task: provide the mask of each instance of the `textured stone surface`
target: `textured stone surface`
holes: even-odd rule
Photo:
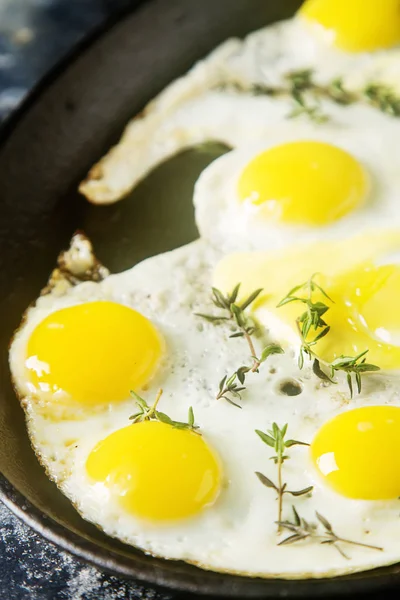
[[[86,565],[76,560],[72,556],[57,549],[54,545],[50,544],[17,519],[9,510],[0,503],[0,598],[10,600],[117,600],[121,599],[132,600],[169,600],[173,597],[169,594],[162,594],[151,589],[147,589],[128,581],[124,581],[104,573],[91,566]]]

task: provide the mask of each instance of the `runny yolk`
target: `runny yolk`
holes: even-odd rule
[[[86,465],[88,475],[94,480],[104,483],[111,493],[128,512],[139,518],[155,522],[183,519],[194,515],[215,501],[219,493],[221,482],[221,473],[219,461],[202,436],[192,431],[177,429],[167,424],[155,421],[146,421],[128,426],[113,433],[99,443],[90,453]]]
[[[325,423],[317,433],[311,445],[311,457],[323,480],[338,493],[348,498],[368,500],[378,500],[397,499],[400,495],[400,454],[398,450],[400,435],[400,407],[386,406],[369,406],[355,409],[342,413]]]
[[[329,310],[326,314],[326,321],[331,327],[330,333],[318,343],[315,348],[318,355],[330,361],[340,355],[354,356],[368,349],[367,362],[377,365],[382,369],[400,369],[400,315],[398,309],[400,294],[400,268],[394,264],[376,266],[372,263],[366,263],[332,280],[326,287],[334,302],[329,304]]]
[[[343,50],[351,52],[358,52],[389,48],[400,43],[400,0],[306,0],[298,13],[308,21],[316,23],[332,33],[334,45]]]
[[[342,217],[362,204],[368,191],[368,180],[364,170],[357,160],[345,151],[331,144],[315,141],[294,141],[270,148],[253,158],[242,171],[238,183],[238,194],[240,201],[250,203],[258,207],[260,214],[267,219],[296,224],[304,224],[318,226],[332,222]]]
[[[25,362],[30,382],[38,392],[49,392],[88,405],[121,400],[129,396],[130,389],[139,389],[151,378],[157,367],[163,347],[162,339],[150,321],[135,310],[113,302],[105,301],[97,301],[64,308],[50,314],[38,325],[29,338]]]

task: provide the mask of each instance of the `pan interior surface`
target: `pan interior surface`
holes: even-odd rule
[[[148,2],[136,2],[133,11],[50,75],[4,128],[0,151],[1,218],[0,223],[0,382],[0,469],[4,476],[1,485],[3,499],[18,514],[47,537],[87,560],[117,573],[177,589],[222,596],[257,598],[281,596],[315,596],[341,592],[355,592],[395,582],[400,571],[396,566],[350,577],[321,581],[262,581],[202,571],[190,565],[153,558],[106,536],[79,517],[70,503],[47,478],[30,447],[22,412],[11,385],[7,358],[9,341],[27,306],[37,297],[55,263],[56,256],[67,244],[75,230],[82,229],[92,239],[99,259],[113,272],[119,272],[147,257],[188,243],[197,237],[191,200],[194,181],[207,164],[228,149],[216,142],[184,152],[154,170],[126,200],[111,206],[94,207],[76,193],[78,183],[90,167],[118,138],[126,122],[171,81],[186,71],[194,62],[230,36],[241,36],[273,21],[291,16],[302,2],[295,0],[277,3],[272,0],[246,0],[194,3],[189,0],[152,0]]]

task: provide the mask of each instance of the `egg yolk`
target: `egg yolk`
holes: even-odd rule
[[[106,485],[112,494],[127,511],[137,517],[151,521],[164,521],[181,519],[195,515],[216,500],[220,489],[221,472],[218,459],[202,437],[193,431],[176,429],[170,425],[155,421],[146,421],[128,426],[113,433],[98,444],[89,455],[86,465],[87,472],[91,478]]]
[[[398,450],[400,435],[400,408],[391,406],[369,406],[355,409],[342,413],[324,424],[317,433],[310,447],[312,459],[319,472],[329,486],[342,495],[352,499],[373,500],[397,499],[400,495],[400,454]]]
[[[238,181],[238,195],[241,202],[250,202],[257,207],[264,218],[296,224],[323,225],[337,220],[356,208],[364,201],[368,187],[367,177],[361,165],[350,154],[331,144],[314,141],[296,141],[276,146],[263,152],[254,158],[243,170]]]
[[[131,308],[109,301],[98,301],[73,306],[59,310],[50,314],[38,325],[29,338],[25,363],[30,381],[38,392],[65,393],[73,400],[88,405],[121,400],[129,396],[129,390],[141,388],[151,377],[155,371],[162,351],[163,343],[156,329],[148,319]]]
[[[398,301],[400,297],[400,270],[398,266],[393,264],[388,264],[377,267],[373,265],[365,267],[363,271],[357,276],[353,275],[352,280],[357,279],[354,283],[350,282],[350,292],[347,296],[347,304],[354,307],[355,316],[361,327],[366,329],[377,341],[389,344],[400,345],[400,312],[398,308]]]
[[[353,356],[369,348],[367,361],[379,365],[381,369],[400,369],[400,315],[398,309],[400,297],[400,268],[396,265],[376,266],[370,262],[329,282],[325,287],[335,301],[326,314],[326,321],[331,327],[331,333],[316,345],[316,352],[323,358],[329,361],[342,354]],[[323,298],[316,296],[316,300]]]
[[[400,0],[306,0],[300,10],[300,14],[309,21],[317,23],[334,34],[333,43],[339,48],[346,51],[355,52],[368,51],[392,47],[400,42]]]

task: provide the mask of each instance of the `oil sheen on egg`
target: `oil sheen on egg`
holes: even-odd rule
[[[400,77],[399,18],[398,0],[385,0],[384,6],[377,0],[352,0],[350,8],[345,0],[308,0],[292,19],[275,23],[248,35],[244,40],[229,39],[182,77],[171,84],[147,106],[143,114],[129,123],[120,141],[90,172],[79,190],[93,203],[110,203],[124,197],[153,167],[183,149],[212,140],[222,142],[233,148],[246,147],[261,140],[268,145],[272,127],[292,121],[288,117],[298,106],[289,93],[272,96],[251,91],[277,86],[289,89],[288,75],[295,71],[312,70],[314,82],[324,85],[340,80],[346,90],[358,93],[362,100],[347,107],[331,101],[308,98],[307,104],[328,116],[339,139],[348,127],[369,131],[376,143],[377,165],[394,156],[387,144],[389,138],[382,131],[388,131],[394,141],[399,137],[400,121],[368,105],[368,84],[383,84],[398,92]],[[315,133],[327,129],[320,123],[315,123]],[[303,114],[298,119],[308,121]]]
[[[14,382],[26,415],[29,434],[37,456],[47,472],[84,518],[125,542],[161,557],[187,560],[208,569],[268,577],[302,578],[331,576],[366,569],[399,561],[400,522],[397,499],[384,488],[384,477],[377,481],[374,499],[350,493],[348,473],[359,472],[358,489],[364,489],[365,462],[354,464],[351,441],[343,434],[361,425],[368,434],[358,436],[366,450],[374,448],[375,462],[384,464],[383,472],[389,472],[384,439],[396,440],[386,414],[379,412],[354,417],[352,413],[366,405],[400,410],[399,386],[386,372],[366,379],[362,393],[350,402],[343,383],[327,388],[312,377],[310,369],[298,370],[294,347],[282,355],[275,355],[248,379],[241,410],[216,397],[220,379],[251,359],[245,339],[231,337],[231,327],[205,321],[194,313],[216,313],[209,297],[217,255],[201,241],[179,249],[147,260],[127,271],[95,282],[50,291],[29,308],[10,348],[10,364]],[[292,519],[291,504],[309,521],[314,523],[316,510],[329,520],[339,536],[385,548],[381,551],[358,546],[345,547],[350,559],[346,560],[332,546],[309,542],[278,547],[276,530],[277,502],[275,491],[262,485],[255,474],[257,470],[276,482],[276,466],[272,460],[273,450],[262,442],[254,430],[269,430],[275,420],[281,426],[288,422],[288,437],[311,443],[312,447],[293,446],[282,473],[291,490],[314,486],[312,497],[284,498],[283,519]],[[197,431],[182,430],[154,421],[132,424],[129,418],[139,410],[129,391],[131,387],[151,405],[160,393],[157,408],[175,420],[187,422],[189,407],[193,409]],[[341,470],[339,480],[332,483],[323,455],[332,454]],[[276,295],[286,283],[282,262],[271,281]],[[268,342],[281,340],[266,330],[255,340],[257,353]],[[367,242],[353,247],[360,260],[366,257]],[[388,243],[373,241],[374,250],[389,251]],[[260,279],[250,268],[254,280],[243,279],[244,288]],[[284,392],[295,385],[299,394],[293,397]],[[49,342],[57,352],[46,355]],[[126,357],[133,361],[131,371],[127,368]],[[356,452],[354,461],[362,460],[362,454]],[[231,273],[226,274],[223,283],[228,284]],[[243,275],[238,261],[236,275]]]
[[[301,284],[313,277],[328,295],[328,299],[318,290],[313,296],[313,301],[326,301],[329,309],[323,318],[331,328],[329,335],[319,341],[315,347],[316,353],[329,363],[341,355],[354,356],[369,348],[368,362],[378,365],[383,369],[397,372],[400,368],[400,321],[396,307],[400,286],[400,267],[397,254],[400,248],[398,230],[373,231],[367,230],[357,236],[338,241],[329,241],[293,246],[282,251],[270,252],[236,253],[227,256],[218,263],[214,273],[214,285],[225,291],[233,288],[237,280],[241,281],[241,292],[244,296],[254,289],[263,289],[254,307],[254,312],[258,319],[279,338],[296,347],[298,343],[296,320],[300,309],[298,303],[290,303],[284,306],[278,305],[296,285]]]

